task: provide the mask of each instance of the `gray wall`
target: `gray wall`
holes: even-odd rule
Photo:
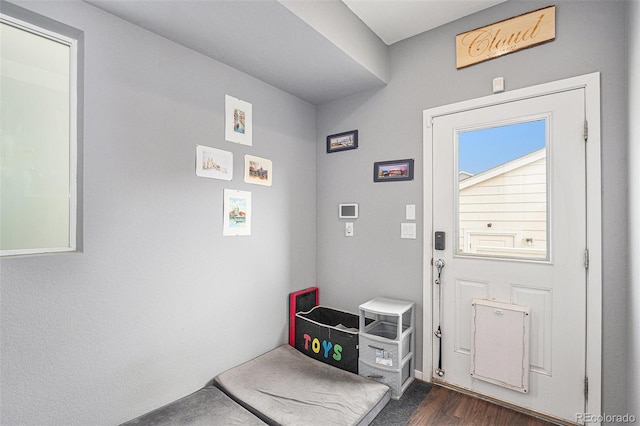
[[[628,69],[629,83],[629,176],[628,180],[629,184],[629,267],[630,273],[628,303],[628,336],[628,391],[627,396],[628,410],[640,420],[640,167],[640,122],[638,118],[640,114],[640,2],[632,1],[629,5],[628,22],[629,36],[629,65]]]
[[[423,240],[400,240],[400,224],[403,220],[405,204],[416,203],[419,218],[431,205],[422,201],[424,166],[422,159],[422,113],[425,109],[491,94],[493,77],[504,76],[507,91],[597,71],[601,72],[604,269],[603,390],[603,408],[608,413],[626,412],[626,350],[627,324],[626,308],[627,278],[626,246],[627,232],[625,187],[627,182],[626,141],[627,116],[626,103],[625,37],[626,7],[625,2],[557,1],[556,41],[457,71],[455,67],[455,34],[547,6],[547,1],[511,1],[391,46],[391,78],[387,87],[335,101],[318,107],[317,174],[318,284],[324,290],[323,303],[355,311],[360,303],[376,296],[391,296],[415,301],[419,307],[417,366],[422,371],[422,296]],[[416,158],[416,172],[414,182],[372,183],[373,161]],[[358,128],[360,137],[358,150],[324,154],[325,135]],[[360,202],[360,217],[355,223],[355,238],[344,238],[344,226],[336,217],[337,204],[346,201]],[[423,232],[422,220],[418,219],[418,232]]]
[[[318,282],[323,304],[354,311],[361,302],[380,295],[417,301],[418,307],[418,369],[422,370],[422,222],[423,206],[422,110],[490,94],[492,77],[504,76],[509,90],[597,71],[602,73],[602,107],[604,251],[604,411],[611,413],[638,412],[640,340],[638,332],[640,293],[631,288],[627,323],[627,295],[626,220],[627,148],[625,21],[631,29],[640,25],[637,3],[633,5],[627,22],[625,2],[558,2],[556,41],[456,72],[453,41],[455,34],[547,5],[543,2],[509,2],[391,46],[391,79],[388,86],[316,108],[228,67],[140,29],[81,2],[22,2],[18,4],[85,31],[84,253],[1,260],[1,424],[115,424],[194,391],[219,372],[286,341],[286,293]],[[254,224],[252,237],[221,237],[223,188],[250,190],[253,194]],[[254,110],[254,147],[246,147],[223,141],[224,93],[252,102]],[[234,152],[236,172],[232,183],[194,177],[195,144],[214,146]],[[415,181],[394,184],[372,184],[373,161],[416,158]],[[268,188],[243,184],[240,174],[245,152],[274,160],[274,187]],[[353,128],[360,131],[360,149],[325,155],[324,136]],[[360,219],[355,221],[355,238],[344,238],[344,224],[336,218],[338,202],[360,202]],[[405,204],[417,204],[418,240],[399,239]],[[631,35],[633,93],[638,93],[638,28]],[[631,218],[640,212],[637,172],[631,168]],[[631,240],[632,259],[640,264],[638,245]],[[640,108],[630,95],[632,116],[637,116]],[[631,150],[630,161],[640,162],[638,147]],[[637,265],[631,269],[632,282],[640,276]],[[631,128],[632,141],[640,134],[637,124]],[[631,231],[638,235],[637,219]]]
[[[197,390],[218,373],[287,341],[287,293],[315,283],[315,107],[231,68],[143,30],[81,2],[28,2],[17,4],[85,31],[84,238],[84,253],[1,259],[1,369],[2,399],[0,423],[8,425],[79,424],[117,424]],[[222,237],[222,204],[224,187],[252,191],[253,227],[251,237]],[[252,148],[224,141],[224,94],[228,94],[253,103],[254,143]],[[234,152],[234,180],[230,182],[195,177],[195,148],[198,143]],[[243,183],[245,153],[270,158],[274,163],[273,188]]]

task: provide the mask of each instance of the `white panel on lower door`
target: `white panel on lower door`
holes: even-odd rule
[[[520,392],[527,393],[529,389],[529,308],[524,306],[509,304],[478,299],[474,299],[472,304],[473,322],[471,340],[471,378],[479,379]]]
[[[511,303],[530,307],[530,343],[531,347],[530,352],[530,367],[532,372],[552,376],[552,336],[553,332],[552,319],[552,290],[549,288],[537,288],[512,284],[511,287]]]
[[[489,295],[489,282],[456,278],[455,283],[455,299],[456,303],[455,308],[455,351],[464,354],[469,355],[471,351],[471,312],[469,309],[473,299],[486,299]]]

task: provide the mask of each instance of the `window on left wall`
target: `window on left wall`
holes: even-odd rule
[[[79,247],[79,160],[79,46],[80,32],[19,8],[9,8],[21,18],[6,13],[10,6],[4,2],[0,19],[0,256],[8,256],[77,251]]]

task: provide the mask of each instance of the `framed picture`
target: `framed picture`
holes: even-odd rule
[[[402,181],[413,180],[414,176],[414,159],[403,159],[405,160],[400,160],[376,162],[374,164],[373,176],[374,182]]]
[[[235,98],[225,94],[225,138],[227,141],[252,146],[252,104]]]
[[[205,146],[197,145],[196,148],[196,175],[202,177],[226,180],[232,180],[233,172],[233,154],[230,152],[217,149]]]
[[[354,130],[345,132],[328,136],[326,140],[326,152],[329,153],[348,150],[355,149],[358,147],[358,130]]]
[[[224,195],[223,230],[223,235],[228,236],[251,235],[251,192],[225,189]]]
[[[267,159],[262,158],[249,155],[245,155],[245,168],[244,181],[247,183],[268,186],[272,186],[272,161]]]

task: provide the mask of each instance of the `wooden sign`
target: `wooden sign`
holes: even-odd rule
[[[544,43],[555,39],[555,6],[550,6],[493,24],[457,35],[456,40],[456,57],[458,69]]]

